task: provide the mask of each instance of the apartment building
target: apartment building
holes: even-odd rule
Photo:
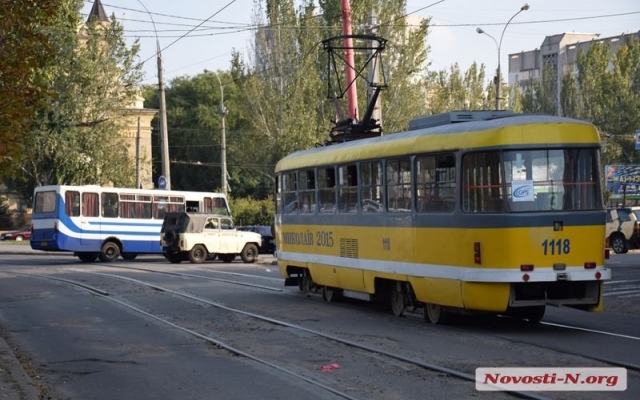
[[[560,114],[560,94],[563,77],[570,71],[577,73],[577,60],[579,52],[586,52],[595,43],[607,42],[614,53],[618,47],[626,41],[628,37],[633,36],[640,39],[640,30],[638,32],[605,38],[601,38],[600,34],[590,33],[563,33],[545,37],[540,47],[532,50],[509,54],[508,83],[510,87],[516,85],[522,89],[528,84],[541,79],[545,66],[549,66],[546,70],[555,76],[556,87],[555,96],[557,110]]]

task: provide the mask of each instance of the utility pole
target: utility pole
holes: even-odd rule
[[[368,89],[369,100],[370,102],[377,88],[373,85],[379,83],[379,62],[380,58],[377,54],[369,65],[368,79],[370,83]],[[377,121],[381,127],[382,126],[381,105],[381,98],[378,94],[371,118]],[[371,28],[371,34],[376,35],[378,30],[377,23],[377,16],[375,10],[371,10],[369,17],[369,25]],[[372,45],[369,51],[369,57],[371,57],[377,42],[372,41]]]
[[[136,148],[136,189],[139,189],[141,187],[140,178],[141,173],[140,156],[140,151],[141,129],[141,118],[142,117],[138,116],[137,121],[137,125]]]
[[[156,38],[157,50],[157,59],[159,98],[160,129],[161,151],[162,173],[165,179],[166,184],[164,188],[171,191],[170,166],[168,144],[168,136],[166,112],[165,92],[163,70],[163,62],[159,40],[155,24],[152,15],[141,0],[137,0],[143,7],[148,14],[152,22]]]

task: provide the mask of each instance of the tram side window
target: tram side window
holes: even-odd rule
[[[411,192],[411,171],[409,158],[388,160],[386,164],[386,172],[388,211],[393,212],[410,212],[412,207]]]
[[[502,212],[506,211],[506,205],[503,193],[502,161],[499,151],[490,152],[474,153],[465,155],[463,159],[463,198],[462,206],[463,212],[477,213],[492,212]]]
[[[278,214],[282,214],[283,210],[282,203],[282,186],[281,184],[282,180],[282,176],[277,174],[276,179],[276,213]]]
[[[357,194],[358,185],[357,176],[357,169],[356,165],[347,165],[338,167],[338,183],[339,187],[338,206],[338,211],[344,213],[355,213],[357,210],[358,201]]]
[[[336,184],[335,167],[324,167],[318,169],[318,191],[319,213],[334,213],[336,209]]]
[[[102,216],[108,218],[117,218],[119,214],[119,198],[118,193],[105,192],[101,194],[102,212]]]
[[[300,209],[300,213],[308,214],[315,213],[316,204],[315,197],[315,191],[316,185],[315,176],[315,172],[316,171],[312,170],[299,171],[299,179],[300,185],[299,196],[301,205]]]
[[[282,192],[284,211],[285,214],[297,214],[299,211],[299,202],[297,190],[298,190],[297,173],[295,172],[288,172],[282,176],[283,180],[282,181],[283,186],[282,188]]]
[[[99,209],[99,197],[97,193],[82,193],[82,216],[87,217],[99,217],[100,214]]]
[[[362,212],[382,212],[384,208],[383,177],[382,166],[380,162],[364,162],[360,164],[360,186],[361,208]]]
[[[416,208],[417,212],[450,212],[454,210],[455,206],[456,172],[455,158],[452,154],[443,156],[428,156],[416,158]]]
[[[65,214],[72,217],[76,216],[80,216],[80,193],[77,191],[67,191],[65,194]]]

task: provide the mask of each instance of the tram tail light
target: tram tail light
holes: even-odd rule
[[[533,271],[534,269],[534,265],[532,264],[524,264],[520,266],[520,270],[524,272],[527,271]]]
[[[609,248],[605,248],[605,254],[604,252],[605,258],[606,259],[610,259],[610,250]]]
[[[587,269],[595,269],[596,267],[596,263],[594,262],[585,262],[584,264],[584,268]]]
[[[474,262],[477,264],[481,264],[481,249],[480,242],[474,242]]]

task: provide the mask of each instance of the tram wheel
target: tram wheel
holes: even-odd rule
[[[431,303],[424,303],[424,319],[429,322],[433,324],[442,324],[446,323],[447,317],[447,310],[443,307],[439,305]]]
[[[334,302],[339,300],[341,296],[339,290],[330,287],[324,286],[322,295],[324,300],[328,302]]]
[[[311,289],[313,284],[313,282],[310,274],[308,270],[304,268],[302,275],[299,279],[299,288],[301,292],[305,295],[307,295]]]
[[[521,319],[525,320],[532,324],[536,324],[540,322],[544,316],[546,308],[543,304],[542,306],[532,306],[517,308],[514,309],[514,316]]]
[[[402,284],[401,282],[396,282],[393,286],[391,290],[391,294],[390,298],[391,302],[391,309],[394,315],[398,317],[402,316],[404,310],[405,296]]]

